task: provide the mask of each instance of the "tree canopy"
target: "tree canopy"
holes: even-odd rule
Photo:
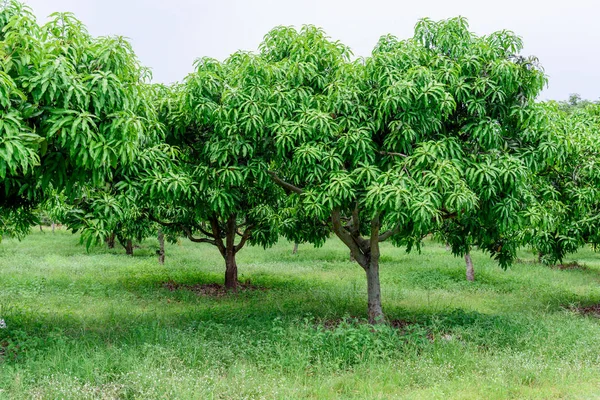
[[[536,175],[534,183],[535,201],[528,210],[531,223],[524,230],[525,242],[531,244],[539,253],[541,261],[550,264],[561,262],[567,254],[575,252],[586,243],[596,246],[600,243],[600,176],[599,172],[600,160],[600,143],[597,138],[600,127],[600,106],[591,104],[564,110],[563,104],[551,103],[547,105],[550,128],[556,145],[556,156],[554,161]]]
[[[15,0],[0,5],[0,112],[0,208],[3,215],[8,214],[22,221],[33,205],[42,200],[49,188],[68,190],[81,181],[99,184],[109,177],[117,164],[126,164],[135,159],[138,147],[153,130],[156,122],[145,82],[149,79],[149,71],[141,66],[128,42],[122,37],[91,37],[81,22],[69,13],[54,13],[47,24],[39,26],[29,8]],[[11,233],[24,232],[24,225],[15,221],[17,229]],[[12,231],[3,228],[4,233]]]
[[[372,323],[383,320],[379,278],[380,242],[388,240],[411,251],[429,234],[439,235],[457,255],[465,255],[476,245],[507,267],[521,244],[530,243],[551,263],[585,243],[597,244],[598,179],[596,133],[598,129],[598,106],[573,96],[568,103],[543,105],[534,101],[548,80],[536,57],[522,56],[522,38],[507,30],[480,37],[471,32],[465,18],[418,21],[412,38],[401,40],[391,35],[382,36],[368,58],[353,58],[351,50],[316,27],[276,27],[266,35],[257,52],[238,51],[223,61],[200,57],[184,81],[168,86],[149,84],[149,71],[140,65],[129,43],[122,37],[92,37],[71,13],[55,13],[47,24],[39,26],[28,8],[13,0],[0,7],[0,234],[22,235],[34,220],[32,209],[50,195],[59,196],[66,205],[65,218],[71,227],[82,230],[87,245],[116,234],[123,242],[153,234],[158,226],[171,237],[179,235],[217,247],[225,262],[225,286],[235,288],[238,281],[236,254],[248,243],[270,247],[282,235],[295,242],[323,243],[332,232],[344,243],[367,276],[369,318]]]
[[[369,58],[350,61],[346,47],[327,39],[322,32],[308,26],[298,33],[286,28],[279,28],[268,34],[261,49],[263,58],[286,72],[272,85],[288,99],[277,123],[269,124],[264,112],[261,116],[272,144],[268,157],[275,181],[301,200],[306,210],[316,219],[329,222],[333,231],[350,249],[355,259],[366,270],[369,286],[369,308],[371,321],[382,317],[378,278],[379,242],[391,238],[395,244],[418,245],[423,236],[443,228],[445,221],[454,221],[449,231],[474,236],[477,243],[505,265],[514,257],[518,242],[509,234],[524,215],[531,190],[531,178],[553,155],[554,148],[546,131],[544,115],[534,101],[547,80],[536,59],[519,55],[522,45],[520,38],[506,30],[479,38],[469,31],[466,19],[456,18],[438,22],[425,19],[417,23],[413,39],[401,41],[392,36],[382,37]],[[268,110],[277,103],[268,100],[261,110]],[[295,41],[311,43],[305,46],[295,45]],[[455,252],[463,251],[456,241]]]

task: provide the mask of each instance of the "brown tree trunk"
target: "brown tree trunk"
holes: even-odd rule
[[[298,252],[298,246],[299,246],[297,242],[295,242],[294,245],[293,249],[292,254],[297,254]]]
[[[41,224],[39,226],[40,232],[43,232],[43,228]]]
[[[114,232],[113,232],[106,238],[106,242],[109,249],[113,249],[115,246],[115,242],[116,236]]]
[[[158,230],[157,236],[159,245],[159,249],[157,252],[158,257],[158,261],[160,264],[164,264],[165,258],[164,234],[161,228],[160,227]]]
[[[238,284],[238,272],[236,260],[236,255],[244,246],[248,239],[250,239],[252,231],[252,225],[246,226],[244,232],[238,234],[242,237],[237,245],[235,243],[235,238],[238,233],[238,227],[235,214],[229,217],[225,223],[225,241],[223,241],[221,225],[217,217],[210,218],[212,233],[204,231],[206,235],[213,239],[195,238],[188,232],[188,237],[191,241],[209,243],[216,246],[224,259],[226,264],[225,275],[225,287],[228,289],[237,290]]]
[[[131,239],[127,239],[125,247],[126,253],[127,255],[132,256],[133,256],[133,244]]]
[[[466,279],[469,281],[474,281],[475,279],[475,273],[471,257],[470,252],[465,253],[466,271]]]
[[[382,310],[380,285],[379,270],[379,262],[378,257],[375,261],[372,257],[367,268],[365,268],[367,277],[368,299],[368,315],[369,323],[374,324],[381,323],[385,321],[384,315]]]
[[[368,239],[361,236],[358,230],[359,223],[358,210],[353,213],[353,219],[352,226],[347,230],[342,224],[339,210],[334,210],[332,214],[332,223],[333,229],[336,234],[349,249],[354,260],[365,270],[367,277],[368,305],[368,319],[370,324],[379,324],[385,322],[385,316],[382,310],[379,270],[380,251],[379,242],[391,236],[391,233],[387,232],[383,235],[380,235],[380,220],[377,214],[371,221],[371,235]]]
[[[55,225],[54,220],[51,224],[52,233],[55,233]]]
[[[238,280],[238,272],[235,257],[236,253],[235,244],[235,237],[237,229],[236,219],[235,215],[229,217],[226,223],[225,258],[226,267],[225,276],[225,287],[228,289],[237,290]]]
[[[385,318],[382,310],[379,271],[380,249],[379,243],[380,235],[380,221],[378,216],[371,221],[370,253],[369,262],[366,268],[368,293],[368,313],[369,323],[373,324],[377,324],[385,322]]]
[[[235,253],[231,252],[226,258],[225,285],[227,289],[237,290],[238,280],[238,271],[236,262],[235,257]]]

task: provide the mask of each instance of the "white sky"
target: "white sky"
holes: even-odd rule
[[[355,55],[367,56],[381,35],[390,33],[402,39],[412,36],[413,27],[419,18],[428,17],[437,20],[461,15],[468,18],[472,31],[480,35],[507,28],[523,37],[525,45],[524,54],[538,56],[550,79],[549,84],[540,99],[566,99],[570,93],[578,93],[584,98],[595,100],[600,98],[600,0],[508,0],[491,2],[484,0],[371,0],[367,1],[351,0],[247,0],[168,0],[24,0],[31,6],[41,22],[53,11],[71,11],[86,24],[92,35],[122,35],[130,38],[136,52],[143,64],[151,68],[156,82],[168,83],[180,80],[192,70],[192,61],[204,55],[222,60],[238,49],[255,50],[265,34],[274,26],[312,24],[322,27],[334,39],[340,40],[351,47]]]

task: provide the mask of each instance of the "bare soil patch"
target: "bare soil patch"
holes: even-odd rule
[[[600,318],[600,303],[597,304],[585,306],[571,307],[571,309],[583,315],[587,315],[594,316]]]
[[[343,324],[350,325],[370,325],[366,319],[357,317],[348,317],[346,318],[342,318],[328,319],[320,320],[318,324],[322,326],[328,330],[333,330]],[[405,320],[401,320],[397,319],[396,320],[386,321],[386,324],[391,327],[397,329],[401,331],[405,331],[407,327],[414,325],[416,323]]]
[[[588,270],[588,267],[579,263],[575,261],[574,262],[555,265],[553,268],[561,270]]]
[[[253,291],[266,291],[267,288],[256,286],[246,282],[239,282],[236,290],[228,289],[224,285],[215,283],[189,285],[191,284],[182,284],[171,280],[161,283],[162,287],[170,291],[185,290],[190,291],[199,296],[216,297],[222,297],[237,293]]]

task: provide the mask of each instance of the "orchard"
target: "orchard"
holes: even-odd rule
[[[222,61],[202,55],[178,83],[156,84],[125,37],[91,35],[72,13],[55,13],[41,26],[28,6],[14,0],[0,3],[0,239],[0,357],[0,396],[33,397],[38,384],[41,398],[99,398],[103,389],[109,398],[169,398],[169,379],[161,366],[138,372],[143,363],[168,363],[187,381],[177,383],[174,397],[258,398],[264,382],[266,397],[301,398],[336,398],[332,376],[372,374],[376,367],[385,370],[421,369],[448,381],[420,377],[428,390],[476,372],[498,390],[483,366],[502,365],[496,372],[520,389],[513,393],[499,391],[498,397],[527,397],[526,386],[540,384],[539,398],[559,398],[577,386],[585,398],[600,368],[592,343],[600,337],[598,323],[585,315],[600,316],[597,247],[600,242],[600,104],[574,95],[567,101],[539,101],[549,80],[539,59],[523,53],[523,39],[508,29],[478,36],[464,17],[418,20],[411,38],[382,35],[366,58],[354,56],[350,48],[313,25],[274,27],[254,51],[237,51]],[[395,398],[400,392],[383,388],[388,377],[405,389],[419,387],[417,373],[372,377],[375,386],[339,390],[343,397]],[[575,370],[574,359],[586,365],[581,382],[555,379],[560,370]],[[132,377],[137,372],[145,379],[157,379],[156,393]],[[298,382],[314,375],[331,392]],[[527,376],[524,355],[542,360]],[[208,376],[196,381],[185,374],[204,368]],[[54,373],[65,388],[51,389]],[[471,397],[482,397],[485,390],[475,385]],[[522,365],[513,377],[505,365]],[[455,387],[444,386],[450,396],[461,396]],[[110,345],[120,349],[111,365]],[[235,384],[246,374],[256,382]],[[41,229],[44,221],[52,223],[52,231]],[[55,360],[56,371],[44,367]],[[83,393],[87,384],[99,389]],[[99,366],[86,365],[96,356]],[[546,350],[547,339],[557,352]],[[440,393],[423,391],[426,398]]]

